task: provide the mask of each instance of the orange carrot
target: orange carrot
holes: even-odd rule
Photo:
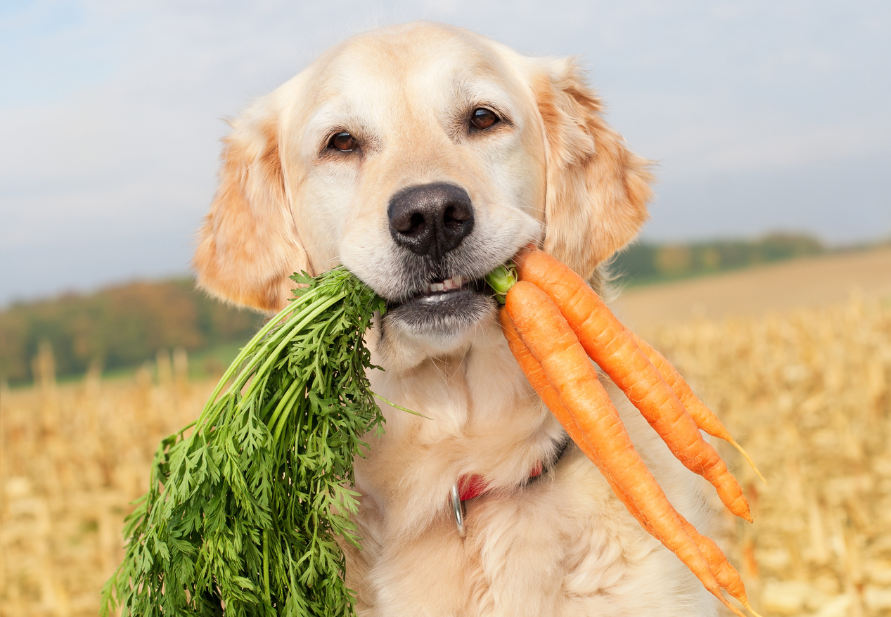
[[[586,437],[580,430],[575,420],[570,413],[562,404],[557,392],[548,380],[540,364],[522,341],[510,316],[506,310],[500,312],[500,320],[510,349],[528,381],[541,399],[562,425],[574,443],[594,462],[598,457],[589,444]]]
[[[718,545],[710,538],[699,533],[682,515],[678,514],[679,519],[690,538],[694,540],[708,563],[711,572],[715,577],[721,587],[757,617],[761,617],[752,607],[748,599],[743,582],[738,572],[732,565]],[[633,504],[629,504],[630,499],[621,488],[610,482],[612,490],[646,530],[652,534],[647,523],[638,512],[634,511]],[[740,613],[731,606],[731,610],[738,614]]]
[[[557,393],[561,407],[567,409],[582,438],[594,454],[592,460],[605,477],[622,489],[641,516],[647,529],[681,560],[697,577],[708,591],[730,606],[721,593],[721,588],[696,542],[690,537],[664,493],[636,451],[618,415],[577,337],[550,298],[534,285],[520,281],[507,294],[505,309],[515,326],[520,339],[539,363],[548,381]]]
[[[662,438],[676,457],[690,470],[701,475],[712,483],[725,506],[733,513],[751,522],[750,509],[741,487],[713,447],[704,440],[695,423],[679,399],[637,345],[630,334],[583,279],[565,265],[539,250],[523,251],[516,259],[520,280],[532,283],[550,296],[577,335],[586,352],[622,390]]]
[[[662,354],[656,350],[640,337],[631,332],[631,336],[683,404],[695,422],[698,428],[715,437],[725,440],[735,447],[747,461],[760,479],[766,483],[765,479],[753,461],[741,445],[737,443],[730,433],[717,416],[695,395],[687,382]]]
[[[606,467],[581,431],[572,415],[563,405],[556,391],[549,381],[540,364],[522,341],[510,316],[507,311],[502,311],[499,316],[509,347],[527,379],[542,400],[566,430],[572,440],[601,471]],[[696,543],[708,563],[709,569],[722,588],[727,589],[731,596],[735,598],[754,613],[747,599],[743,583],[738,574],[717,545],[710,539],[700,534],[683,516],[678,513],[678,519],[689,537]],[[627,492],[616,484],[609,473],[603,474],[613,491],[623,504],[646,531],[658,539],[659,537]],[[741,614],[732,605],[728,605],[735,614]],[[720,599],[727,605],[725,599]]]

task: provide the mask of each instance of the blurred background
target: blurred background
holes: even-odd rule
[[[891,3],[877,1],[735,2],[464,1],[396,2],[52,2],[4,0],[0,4],[0,599],[0,615],[96,615],[99,589],[122,557],[120,530],[130,501],[146,490],[149,462],[159,439],[194,419],[218,376],[263,318],[222,305],[194,290],[189,268],[195,233],[213,197],[224,121],[298,72],[318,54],[351,34],[386,24],[425,19],[464,26],[530,55],[577,56],[608,106],[608,120],[638,153],[656,162],[656,199],[640,240],[614,261],[620,316],[659,345],[692,380],[758,462],[771,484],[763,485],[726,450],[757,511],[756,525],[727,524],[726,543],[763,615],[891,615],[891,270],[891,19]]]

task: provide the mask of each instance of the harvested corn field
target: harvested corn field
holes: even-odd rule
[[[728,521],[734,540],[732,549],[756,608],[764,615],[891,616],[891,388],[891,303],[855,297],[844,304],[765,317],[714,322],[702,321],[644,332],[689,377],[759,464],[771,484],[763,486],[729,448],[723,449],[747,490],[757,516],[755,525]],[[194,419],[214,384],[187,382],[184,355],[161,354],[154,370],[143,369],[133,381],[104,382],[95,373],[79,384],[58,385],[53,378],[51,351],[45,348],[36,361],[42,379],[38,387],[0,392],[0,526],[0,613],[2,617],[96,615],[99,589],[123,556],[120,533],[128,502],[145,491],[152,451],[160,439]]]
[[[156,367],[141,369],[133,380],[104,382],[94,373],[78,384],[55,384],[51,355],[45,347],[34,363],[42,382],[35,388],[0,391],[0,557],[0,616],[10,617],[98,615],[100,588],[123,558],[121,530],[124,516],[133,508],[127,504],[147,490],[149,463],[160,440],[193,420],[214,387],[212,382],[188,383],[183,352],[171,363],[170,354],[159,354]]]

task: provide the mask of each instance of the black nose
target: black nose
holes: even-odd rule
[[[466,191],[459,187],[445,183],[433,183],[403,189],[391,199],[388,209],[390,232],[396,243],[419,255],[428,255],[437,260],[447,252],[457,247],[464,238],[471,233],[474,225],[474,219],[471,201]]]

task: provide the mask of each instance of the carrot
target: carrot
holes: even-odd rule
[[[732,566],[724,553],[712,539],[699,533],[688,521],[681,517],[681,521],[687,531],[696,541],[701,551],[706,558],[713,573],[721,586],[725,589],[747,609],[757,617],[761,617],[752,607],[748,599],[743,582],[737,570]]]
[[[578,443],[587,444],[592,454],[586,452],[604,476],[621,488],[645,522],[645,527],[683,562],[711,593],[732,607],[722,595],[720,586],[696,542],[690,537],[664,493],[636,451],[618,415],[577,337],[551,299],[534,285],[520,281],[507,294],[505,309],[522,341],[539,364],[547,380],[559,397],[558,413],[571,418],[576,428],[571,431],[582,436]],[[537,377],[536,383],[543,384]]]
[[[635,504],[630,495],[613,480],[612,474],[602,472],[606,466],[592,447],[573,416],[563,405],[557,392],[546,376],[541,365],[526,346],[517,331],[508,311],[501,311],[500,318],[505,336],[511,351],[532,387],[565,429],[570,437],[590,460],[600,469],[611,488],[626,508],[648,533],[661,540],[656,532]],[[706,559],[710,571],[720,585],[752,612],[757,615],[748,602],[743,584],[737,572],[717,545],[710,539],[701,535],[684,517],[675,511],[680,522],[686,533],[697,545],[701,553]],[[739,611],[720,596],[721,601],[739,616]]]
[[[739,484],[713,447],[704,440],[696,424],[679,399],[637,345],[631,335],[581,277],[566,266],[540,250],[522,251],[516,258],[520,280],[532,283],[550,296],[577,335],[585,351],[610,377],[636,406],[674,454],[688,469],[705,477],[716,489],[721,500],[730,511],[750,522],[752,518],[748,503]]]
[[[724,553],[712,539],[699,533],[682,515],[678,514],[679,519],[686,532],[696,543],[708,563],[710,570],[722,588],[728,591],[730,595],[742,603],[744,607],[758,617],[761,617],[750,605],[743,582],[737,570],[732,566]],[[639,512],[635,512],[629,498],[619,487],[610,482],[611,487],[620,500],[644,528],[652,534],[647,523],[642,517]],[[738,614],[740,613],[731,606],[731,610]]]
[[[740,602],[743,606],[757,617],[761,617],[752,607],[748,599],[743,582],[737,570],[732,566],[724,553],[712,539],[699,533],[683,516],[678,513],[679,520],[687,533],[696,543],[709,565],[709,569],[723,589],[727,590],[729,594]],[[640,514],[633,509],[633,504],[629,504],[629,497],[617,486],[610,482],[610,485],[614,492],[644,528],[652,534],[647,523]],[[740,614],[734,607],[729,606],[734,613]]]
[[[656,350],[641,338],[632,332],[631,335],[638,346],[644,353],[683,404],[695,422],[698,428],[713,436],[724,440],[734,446],[746,460],[761,480],[766,481],[754,462],[740,444],[738,444],[717,416],[695,395],[687,382],[662,354]]]

